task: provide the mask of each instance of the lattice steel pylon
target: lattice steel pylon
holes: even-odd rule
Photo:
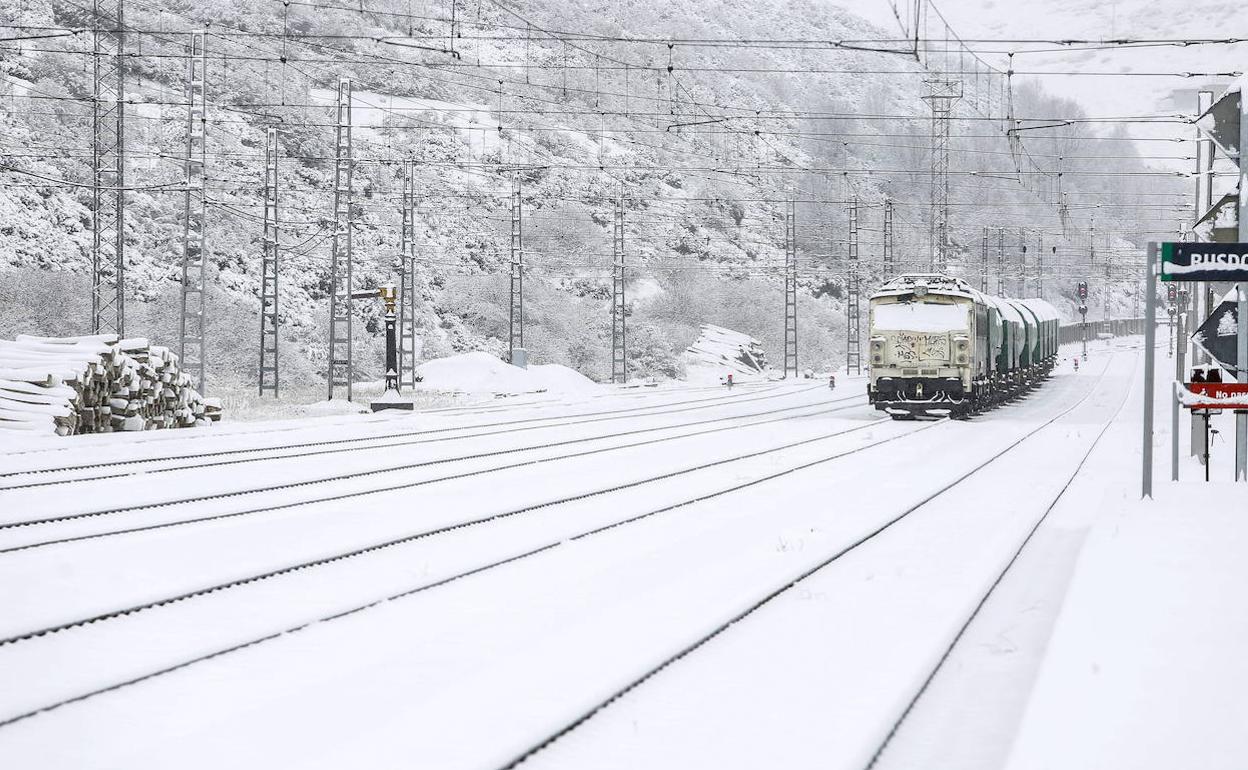
[[[986,294],[988,285],[989,259],[989,229],[986,225],[982,230],[981,264],[980,275],[980,291]]]
[[[894,206],[892,198],[886,198],[883,205],[882,273],[884,281],[892,278],[896,272],[894,245]]]
[[[280,243],[278,219],[278,161],[277,128],[269,128],[266,135],[264,205],[264,226],[262,246],[260,356],[258,373],[259,393],[262,397],[266,391],[271,391],[275,398],[279,396],[279,299]]]
[[[1034,261],[1036,287],[1037,291],[1037,297],[1043,299],[1044,293],[1044,276],[1045,262],[1044,241],[1042,232],[1037,232],[1037,252]]]
[[[414,161],[404,160],[402,168],[403,177],[400,248],[398,267],[400,274],[400,286],[398,316],[398,366],[399,384],[402,389],[415,386],[416,337],[415,330],[415,264],[416,260],[415,227],[416,201],[415,168]]]
[[[92,332],[124,335],[125,319],[125,252],[124,229],[125,191],[125,72],[123,64],[124,42],[124,0],[96,0],[93,6],[93,84],[92,117],[93,134],[92,155]]]
[[[847,318],[847,360],[846,373],[861,374],[860,293],[859,248],[859,204],[858,199],[855,195],[849,202],[848,221],[849,230],[848,245],[848,287],[846,308]]]
[[[615,204],[614,223],[612,299],[612,383],[627,383],[627,349],[626,318],[624,228],[624,198],[622,190]]]
[[[202,394],[206,389],[205,371],[207,318],[206,313],[206,201],[205,174],[206,152],[206,64],[205,35],[201,33],[192,33],[187,52],[186,102],[187,106],[187,134],[184,160],[185,182],[183,229],[180,341],[179,352],[182,370],[188,374]]]
[[[522,203],[521,181],[518,175],[512,179],[511,208],[509,317],[509,362],[513,364],[527,364],[527,360],[518,362],[516,352],[524,349],[523,284],[523,248],[521,207]]]
[[[947,269],[949,252],[949,189],[950,119],[954,104],[962,95],[961,80],[948,80],[940,75],[925,80],[927,92],[923,99],[932,111],[931,136],[931,181],[929,235],[930,264],[932,272],[943,273]]]
[[[1020,244],[1018,280],[1018,291],[1017,296],[1023,299],[1026,295],[1027,251],[1026,238],[1026,230],[1020,227],[1019,234],[1019,244]]]
[[[352,244],[353,169],[352,156],[352,82],[348,79],[341,79],[338,86],[335,121],[334,200],[334,227],[331,252],[329,311],[328,397],[332,401],[336,390],[343,392],[349,402],[352,398],[353,368],[352,275],[353,271]]]
[[[796,379],[798,372],[797,289],[796,221],[795,212],[795,201],[790,198],[787,202],[785,218],[786,227],[785,236],[784,293],[785,298],[784,351],[784,376],[787,377],[791,371]]]
[[[1004,228],[999,227],[997,230],[997,269],[996,296],[1004,296],[1005,292],[1005,283],[1006,265],[1004,241]]]
[[[1113,273],[1114,268],[1113,263],[1113,255],[1112,244],[1107,244],[1104,263],[1105,267],[1105,279],[1103,283],[1102,293],[1102,319],[1108,321],[1110,318],[1110,297],[1112,289]]]

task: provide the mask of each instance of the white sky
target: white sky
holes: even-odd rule
[[[1248,17],[1238,2],[1182,2],[1175,0],[945,0],[936,4],[961,38],[1023,39],[1200,38],[1248,37]],[[1053,76],[1039,78],[1048,91],[1075,99],[1094,117],[1189,113],[1195,110],[1195,92],[1204,86],[1219,94],[1231,77]],[[1042,70],[1117,72],[1215,72],[1248,71],[1248,44],[1033,54],[1015,57],[1015,71]],[[899,30],[887,0],[830,0],[874,22],[891,34]],[[1175,124],[1129,127],[1138,136],[1191,137],[1195,129]],[[1009,44],[975,43],[972,48],[1001,52],[1011,48]],[[1005,64],[1004,54],[985,55],[985,60]]]

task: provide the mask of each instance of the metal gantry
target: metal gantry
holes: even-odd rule
[[[348,79],[341,79],[338,86],[335,125],[336,135],[334,169],[334,227],[331,252],[329,310],[328,397],[331,401],[337,392],[343,392],[349,402],[352,397],[353,367],[352,277],[353,269],[352,247],[353,239],[351,216],[353,203],[352,124],[352,82]]]
[[[894,245],[894,206],[892,198],[885,198],[883,208],[882,278],[886,281],[893,277],[896,272]]]
[[[947,269],[949,253],[949,191],[950,123],[954,104],[962,95],[961,80],[948,80],[940,75],[924,80],[928,90],[923,98],[932,112],[930,173],[931,179],[929,233],[930,264],[932,272],[942,273]]]
[[[397,267],[400,273],[400,285],[398,315],[398,336],[399,342],[397,358],[399,388],[409,388],[415,385],[416,338],[415,329],[415,266],[416,258],[415,233],[416,195],[414,162],[409,159],[403,162],[402,170],[403,178],[401,218],[400,251]]]
[[[624,221],[624,198],[622,191],[615,204],[613,250],[612,310],[612,383],[623,383],[627,382],[627,352],[625,278]]]
[[[795,214],[795,201],[790,198],[786,204],[785,225],[784,304],[785,308],[784,335],[784,376],[787,377],[791,371],[796,378],[798,372],[797,295],[796,219]]]
[[[264,202],[264,228],[262,246],[260,357],[258,374],[259,393],[262,397],[269,390],[275,397],[279,396],[279,297],[280,243],[278,219],[278,161],[277,128],[269,128],[266,137]]]
[[[185,177],[179,355],[183,371],[189,375],[202,394],[206,388],[205,372],[207,319],[206,314],[206,198],[205,175],[206,151],[206,74],[205,35],[201,32],[192,34],[187,51],[187,78],[186,82],[187,132],[184,160]]]
[[[114,333],[124,336],[125,294],[125,253],[124,230],[125,190],[125,70],[123,64],[124,42],[124,0],[95,0],[93,7],[93,88],[92,111],[93,140],[92,149],[92,333]]]
[[[512,179],[511,209],[509,318],[509,362],[518,365],[527,365],[527,358],[524,352],[523,275],[522,196],[521,181],[518,175]]]
[[[847,321],[847,358],[846,373],[861,374],[860,294],[859,249],[859,199],[855,196],[849,201],[848,220],[849,231],[848,244],[848,287],[846,307]]]

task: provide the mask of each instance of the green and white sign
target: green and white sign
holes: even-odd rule
[[[1160,278],[1164,281],[1248,281],[1248,243],[1165,242],[1161,244],[1161,265]]]

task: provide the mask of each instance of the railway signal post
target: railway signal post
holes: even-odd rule
[[[351,294],[351,299],[365,299],[376,297],[382,299],[385,309],[385,359],[384,390],[382,395],[371,402],[370,407],[373,412],[392,409],[411,411],[414,407],[413,402],[401,396],[400,387],[397,330],[397,311],[398,289],[391,282],[376,289],[358,291]]]

